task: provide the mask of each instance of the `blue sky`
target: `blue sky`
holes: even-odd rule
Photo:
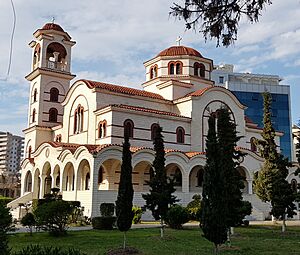
[[[175,44],[175,40],[179,35],[183,37],[182,44],[196,49],[206,57],[213,59],[215,64],[230,63],[235,65],[235,71],[270,74],[276,74],[283,78],[282,84],[287,84],[291,85],[293,124],[300,119],[300,20],[300,2],[293,0],[274,0],[273,5],[266,7],[259,23],[252,25],[246,20],[241,23],[237,41],[234,46],[227,48],[216,48],[215,41],[205,43],[201,35],[192,31],[185,31],[184,23],[169,16],[170,7],[175,0],[112,0],[108,1],[100,0],[54,0],[50,1],[30,0],[14,0],[17,16],[17,21],[13,49],[12,66],[10,76],[4,81],[8,63],[10,37],[12,26],[12,10],[9,0],[0,0],[0,21],[1,25],[0,36],[0,130],[21,134],[23,129],[27,127],[27,116],[29,84],[23,77],[30,72],[31,58],[31,50],[27,44],[33,39],[32,33],[55,17],[56,23],[60,24],[72,37],[78,43],[73,47],[72,58],[72,72],[77,75],[76,79],[86,78],[139,88],[145,77],[143,62],[151,58],[164,49]]]

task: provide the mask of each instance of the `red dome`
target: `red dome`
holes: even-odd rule
[[[54,30],[62,32],[64,32],[64,31],[60,25],[53,23],[46,23],[42,28],[42,30]]]
[[[172,56],[187,55],[191,56],[202,57],[202,55],[196,50],[192,48],[184,46],[172,46],[160,52],[157,56]]]

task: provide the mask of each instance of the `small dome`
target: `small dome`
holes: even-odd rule
[[[172,56],[187,55],[191,56],[202,57],[202,55],[196,50],[192,48],[184,46],[172,46],[160,52],[157,56]]]
[[[45,30],[54,30],[62,32],[64,32],[63,28],[59,25],[54,23],[47,23],[40,29]]]

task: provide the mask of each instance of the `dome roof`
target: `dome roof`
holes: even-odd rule
[[[59,25],[54,23],[47,23],[40,29],[45,30],[54,30],[62,32],[64,32],[63,28]]]
[[[191,56],[202,57],[202,55],[196,50],[192,48],[184,46],[172,46],[160,52],[157,56],[172,56],[187,55]]]

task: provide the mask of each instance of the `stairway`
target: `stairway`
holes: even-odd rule
[[[10,211],[12,215],[13,219],[19,219],[23,217],[25,212],[25,209],[23,208],[21,208],[21,213],[20,210],[19,204],[25,204],[31,201],[32,201],[33,197],[33,193],[31,192],[29,192],[7,204],[7,207],[10,208]]]
[[[270,214],[271,208],[270,204],[262,202],[255,194],[243,194],[244,201],[245,200],[251,202],[253,209],[252,208],[252,213],[248,218],[251,220],[264,220],[270,218]]]

